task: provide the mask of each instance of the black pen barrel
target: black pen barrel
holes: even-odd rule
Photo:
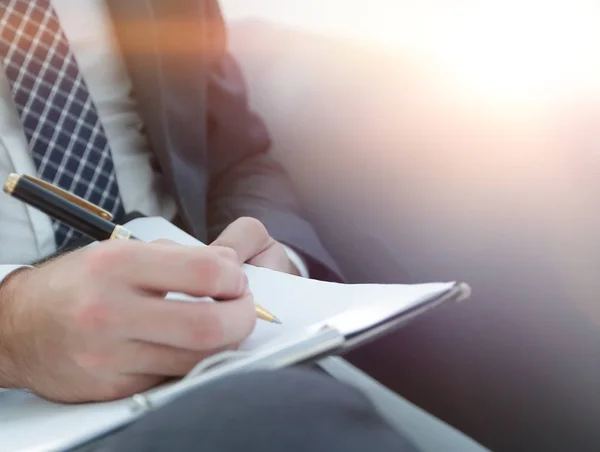
[[[109,221],[71,202],[23,177],[21,177],[15,186],[11,194],[14,197],[36,208],[42,212],[97,241],[106,240],[110,239],[115,229],[116,225]]]

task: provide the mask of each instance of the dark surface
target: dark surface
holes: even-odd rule
[[[587,261],[573,262],[572,251],[576,245],[577,235],[567,235],[561,242],[540,232],[530,234],[525,226],[509,219],[486,230],[475,222],[463,225],[469,233],[462,235],[454,234],[452,221],[436,221],[435,232],[406,222],[394,232],[381,237],[359,230],[360,226],[372,227],[374,222],[333,220],[321,225],[324,239],[352,282],[392,282],[409,283],[459,279],[469,283],[473,290],[473,298],[459,305],[448,305],[426,315],[400,331],[363,347],[347,356],[350,361],[405,397],[495,451],[598,451],[600,447],[600,330],[590,315],[600,292],[596,254]],[[590,251],[595,252],[597,239],[590,235]],[[337,226],[345,232],[326,233]]]
[[[471,285],[474,296],[464,304],[442,307],[399,332],[350,354],[351,361],[402,395],[492,449],[499,451],[600,451],[600,245],[600,191],[598,137],[600,114],[560,109],[553,119],[530,117],[526,123],[496,123],[484,113],[469,118],[428,116],[422,130],[403,130],[404,123],[416,113],[404,106],[405,96],[391,98],[384,113],[397,112],[396,135],[383,138],[366,127],[334,129],[335,137],[317,152],[300,146],[292,154],[290,142],[279,154],[290,171],[322,239],[350,282],[408,283],[463,280]],[[339,106],[334,106],[312,126],[322,132],[339,123]],[[357,101],[361,98],[350,92],[348,98]]]
[[[109,440],[100,450],[105,451],[161,451],[262,452],[274,451],[301,452],[335,451],[362,452],[369,450],[380,452],[411,452],[417,450],[382,420],[366,397],[356,390],[340,383],[323,373],[304,369],[288,369],[282,371],[258,372],[226,378],[218,382],[206,385],[161,409],[153,412]]]

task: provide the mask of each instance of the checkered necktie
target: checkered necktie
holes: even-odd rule
[[[109,144],[94,104],[55,12],[49,0],[0,0],[0,53],[18,112],[20,116],[39,177],[89,201],[112,213],[117,219],[124,215]],[[60,222],[53,222],[57,248],[63,249],[81,236]]]

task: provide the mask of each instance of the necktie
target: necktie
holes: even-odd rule
[[[118,219],[124,215],[109,144],[94,104],[55,12],[49,0],[0,0],[0,53],[13,96],[37,170],[37,176],[101,207],[110,212]],[[61,250],[80,238],[79,234],[56,220],[53,224],[57,248]]]

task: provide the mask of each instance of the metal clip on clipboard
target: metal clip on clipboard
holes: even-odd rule
[[[275,343],[268,344],[263,348],[252,352],[236,351],[222,353],[202,361],[183,379],[169,386],[143,394],[138,394],[132,397],[131,409],[134,416],[140,416],[150,410],[164,405],[194,388],[230,375],[258,370],[273,370],[304,363],[317,361],[321,358],[350,349],[395,329],[427,311],[448,301],[462,301],[470,296],[471,290],[466,283],[457,283],[451,289],[437,297],[424,300],[412,309],[401,311],[397,314],[381,319],[378,313],[369,318],[369,307],[363,307],[340,314],[323,324],[317,325],[287,339],[280,339]]]
[[[183,379],[169,386],[145,393],[133,396],[131,410],[134,415],[139,416],[148,411],[164,405],[181,395],[197,387],[230,375],[258,370],[273,370],[316,360],[323,356],[331,354],[343,348],[346,339],[342,333],[330,327],[325,326],[315,331],[307,331],[264,349],[251,352],[238,351],[222,353],[202,361]]]

